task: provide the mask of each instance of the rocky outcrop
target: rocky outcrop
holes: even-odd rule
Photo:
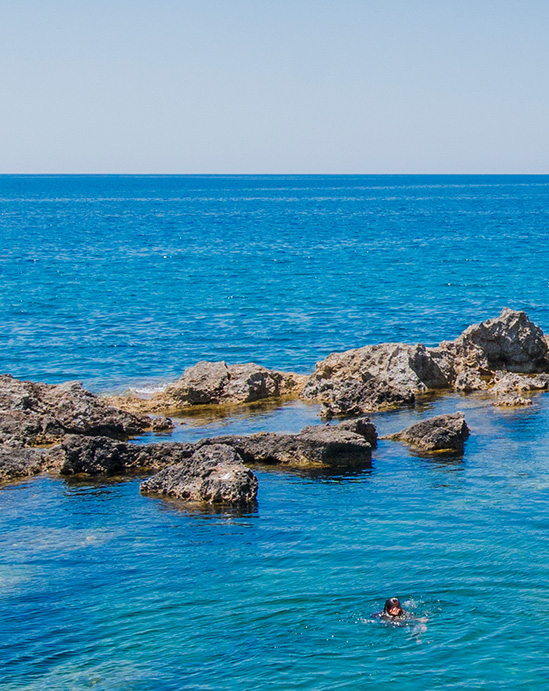
[[[470,326],[455,341],[444,341],[438,348],[430,349],[431,354],[437,359],[442,370],[446,372],[449,379],[453,381],[461,372],[472,370],[482,374],[489,374],[497,370],[504,370],[523,373],[533,373],[547,371],[549,363],[547,359],[548,347],[542,330],[530,320],[524,312],[505,308],[499,317]]]
[[[302,397],[306,400],[321,402],[320,419],[329,420],[335,417],[346,417],[407,406],[413,406],[415,401],[415,394],[410,390],[396,387],[365,372],[362,381],[356,379],[342,380],[329,380],[318,378],[313,375],[303,390]]]
[[[24,448],[0,447],[0,483],[4,483],[19,479],[36,475],[52,468],[56,465],[50,450],[42,448]]]
[[[456,377],[453,386],[454,389],[465,393],[476,391],[486,390],[488,386],[487,382],[483,379],[478,371],[474,370],[468,370],[459,373]]]
[[[187,501],[205,502],[211,504],[245,504],[253,502],[257,495],[258,482],[253,472],[245,467],[239,454],[232,447],[222,444],[213,444],[197,449],[193,455],[180,464],[169,466],[141,484],[141,493],[164,496]]]
[[[303,392],[304,398],[312,398],[316,397],[319,384],[324,381],[365,381],[365,377],[382,382],[386,382],[396,389],[412,391],[421,391],[448,386],[448,381],[436,361],[422,344],[410,345],[398,343],[386,343],[377,345],[370,345],[340,353],[333,353],[324,360],[317,363],[314,374],[307,380]]]
[[[541,374],[530,376],[507,372],[498,371],[495,374],[490,394],[496,397],[493,405],[508,407],[517,407],[531,405],[532,403],[531,399],[523,396],[522,394],[545,390],[549,390],[549,374]]]
[[[222,444],[230,447],[249,464],[280,464],[298,467],[306,465],[344,466],[367,465],[371,462],[371,449],[377,445],[377,432],[374,425],[365,417],[335,426],[322,425],[306,427],[298,434],[261,433],[248,436],[228,436],[203,439],[195,444],[176,442],[137,444],[102,436],[78,435],[66,435],[61,443],[47,449],[16,449],[0,447],[0,480],[32,475],[45,470],[54,470],[62,475],[113,476],[162,469],[171,466],[185,464],[201,449]]]
[[[336,426],[336,429],[351,432],[357,434],[363,438],[373,449],[377,448],[378,436],[377,430],[375,426],[368,417],[363,416],[343,421]]]
[[[225,436],[213,439],[206,439],[197,443],[198,447],[215,443],[221,443],[233,447],[247,464],[277,464],[295,467],[315,465],[320,466],[336,466],[341,467],[359,465],[370,465],[372,445],[360,434],[337,426],[319,425],[307,427],[297,434],[258,433],[247,436]]]
[[[526,373],[549,371],[548,346],[542,330],[530,321],[526,314],[505,308],[499,317],[469,327],[455,341],[446,341],[434,348],[427,348],[421,344],[413,345],[389,343],[365,347],[331,355],[317,364],[314,374],[305,382],[301,398],[322,403],[321,414],[324,418],[355,415],[411,405],[417,395],[430,390],[438,390],[451,387],[464,392],[488,389],[487,381],[497,369]]]
[[[194,445],[185,443],[167,443],[139,445],[99,436],[95,437],[79,435],[68,435],[63,440],[57,455],[61,459],[58,465],[59,471],[62,475],[104,475],[109,476],[161,469],[169,465],[180,463],[191,457],[195,450]]]
[[[202,361],[187,369],[178,381],[168,386],[165,391],[154,395],[148,400],[140,399],[134,396],[125,397],[121,396],[110,400],[116,405],[130,411],[143,413],[167,410],[179,410],[193,406],[203,405],[240,404],[251,403],[269,398],[299,395],[307,376],[270,370],[254,363],[227,365],[224,361],[214,362]]]
[[[112,407],[100,398],[82,388],[79,382],[69,382],[59,385],[51,385],[18,380],[9,375],[0,375],[0,445],[12,447],[24,447],[57,442],[67,434],[102,435],[119,438],[124,438],[141,433],[151,424],[149,420]]]
[[[403,441],[419,449],[430,452],[439,451],[462,451],[464,443],[470,432],[462,412],[452,414],[440,415],[417,423],[398,433],[387,437],[392,440]]]

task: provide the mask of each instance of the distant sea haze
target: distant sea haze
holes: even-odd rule
[[[546,228],[549,210],[549,176],[1,176],[0,181],[0,268],[3,280],[0,302],[5,325],[0,345],[2,370],[20,377],[55,382],[77,378],[96,391],[162,386],[198,360],[256,361],[268,367],[308,372],[329,352],[384,341],[423,342],[430,345],[455,336],[469,324],[495,315],[505,306],[526,310],[532,319],[549,330]]]

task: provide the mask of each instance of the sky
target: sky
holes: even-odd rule
[[[326,173],[549,173],[549,1],[541,0],[0,0],[0,173],[179,173],[183,174]]]

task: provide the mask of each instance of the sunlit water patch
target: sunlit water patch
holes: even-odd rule
[[[290,689],[321,691],[368,689],[548,689],[547,566],[549,515],[549,394],[534,395],[530,408],[496,409],[483,394],[419,400],[415,408],[371,416],[383,436],[430,416],[462,409],[472,432],[463,454],[421,454],[400,443],[381,440],[370,469],[358,470],[256,469],[260,483],[258,504],[247,512],[183,505],[139,495],[140,478],[103,480],[37,478],[0,489],[0,648],[3,689],[128,691]],[[20,377],[51,382],[77,378],[96,391],[160,388],[198,360],[256,361],[273,368],[312,371],[315,361],[332,351],[383,341],[436,342],[457,336],[468,324],[497,314],[504,305],[523,309],[548,332],[547,240],[549,181],[544,177],[333,176],[153,177],[7,177],[0,178],[1,369]],[[318,405],[278,402],[177,418],[172,435],[145,435],[134,443],[270,431],[294,432],[319,421]],[[396,594],[414,617],[403,626],[388,626],[371,616]]]

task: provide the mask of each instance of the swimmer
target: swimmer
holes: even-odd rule
[[[385,603],[383,611],[381,614],[381,617],[390,619],[392,620],[406,616],[406,613],[402,607],[398,598],[393,597],[388,599]]]
[[[393,597],[388,599],[385,603],[383,610],[373,615],[377,619],[382,619],[397,623],[409,617],[408,613],[403,609],[398,598]]]

